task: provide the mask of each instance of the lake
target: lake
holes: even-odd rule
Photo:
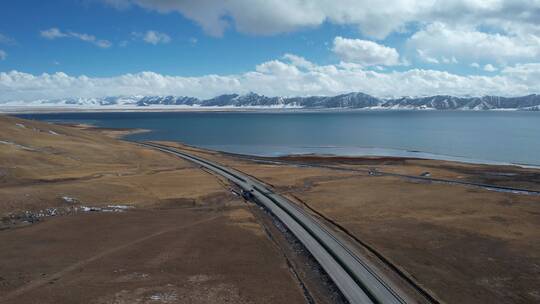
[[[484,163],[509,163],[540,166],[540,112],[497,111],[369,111],[309,112],[300,111],[284,112],[179,112],[50,113],[17,115],[21,117],[56,122],[76,122],[111,128],[139,128],[152,130],[147,133],[134,134],[126,138],[132,140],[171,140],[205,148],[245,154],[272,156],[288,154],[311,153],[346,155],[376,155],[417,157],[466,161]]]

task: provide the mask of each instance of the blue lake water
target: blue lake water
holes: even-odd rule
[[[101,127],[120,128],[144,128],[152,132],[127,136],[131,140],[171,140],[201,147],[237,153],[271,156],[287,154],[312,153],[347,155],[374,155],[407,156],[491,163],[495,162],[522,164],[540,166],[540,112],[511,112],[493,111],[477,112],[467,111],[343,111],[339,112],[141,112],[26,114],[19,117],[51,121],[90,123]]]

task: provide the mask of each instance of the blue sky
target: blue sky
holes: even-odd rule
[[[0,61],[0,70],[19,70],[35,74],[61,71],[71,75],[108,76],[145,71],[174,75],[195,76],[214,73],[219,74],[228,74],[248,71],[261,62],[277,58],[286,53],[294,53],[303,54],[307,59],[322,63],[327,63],[339,61],[329,50],[328,44],[338,35],[357,37],[359,33],[350,26],[335,26],[329,23],[315,30],[301,30],[297,32],[268,36],[259,36],[229,31],[222,37],[214,37],[206,34],[195,22],[175,13],[162,14],[135,6],[124,10],[117,10],[103,3],[95,1],[33,1],[23,0],[1,5],[8,8],[0,10],[1,32],[16,40],[17,44],[1,47],[9,52],[9,60]],[[73,39],[66,39],[51,41],[40,36],[40,30],[55,28],[93,35],[101,39],[105,39],[114,43],[110,48],[104,49]],[[132,33],[137,32],[143,33],[148,30],[158,31],[171,37],[171,42],[158,45],[154,45],[134,40]],[[129,44],[125,46],[120,45],[125,40]],[[25,21],[21,21],[20,16],[25,16]],[[29,12],[28,7],[34,7]]]
[[[540,73],[540,5],[534,1],[472,0],[393,1],[347,0],[265,0],[198,1],[170,0],[64,0],[37,1],[3,1],[0,5],[0,87],[4,92],[0,100],[71,97],[95,97],[112,94],[191,95],[202,97],[224,93],[253,91],[269,95],[329,95],[350,91],[362,91],[379,96],[446,94],[459,95],[519,95],[540,92],[537,78]],[[43,83],[51,84],[43,90]]]

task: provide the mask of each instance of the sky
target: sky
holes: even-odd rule
[[[540,0],[235,0],[57,0],[41,1],[20,0],[0,2],[0,102],[73,97],[95,97],[125,95],[172,95],[208,98],[221,94],[253,92],[270,96],[333,95],[350,92],[362,92],[379,97],[420,96],[443,94],[462,96],[500,95],[513,96],[540,93]]]

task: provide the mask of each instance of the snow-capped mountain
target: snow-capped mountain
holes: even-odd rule
[[[155,107],[166,108],[170,106],[175,106],[204,108],[208,107],[217,108],[287,108],[310,109],[400,109],[423,110],[431,109],[436,110],[527,110],[536,111],[540,110],[540,95],[535,94],[519,97],[504,97],[494,96],[472,97],[459,97],[444,95],[440,95],[425,97],[406,97],[386,99],[377,98],[360,92],[331,96],[287,97],[269,97],[253,93],[243,95],[235,94],[222,95],[209,99],[202,100],[197,98],[184,96],[113,96],[98,98],[74,98],[43,100],[38,100],[30,102],[10,102],[0,103],[0,111],[2,106],[16,106],[41,107],[52,106],[106,108],[124,108]]]

